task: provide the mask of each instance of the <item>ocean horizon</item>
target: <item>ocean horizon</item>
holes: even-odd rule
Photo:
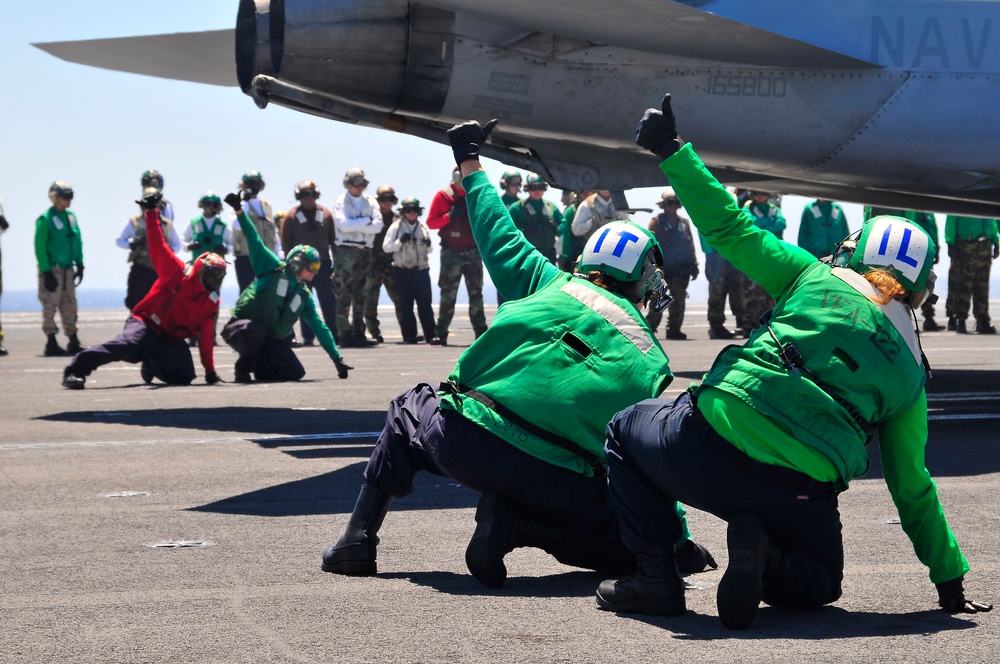
[[[92,289],[85,286],[77,290],[78,308],[83,309],[111,309],[120,307],[124,308],[125,289]],[[35,290],[5,290],[0,297],[0,311],[18,312],[29,311],[42,311]],[[706,303],[708,296],[707,281],[702,274],[698,279],[689,284],[687,293],[689,303]],[[947,293],[947,275],[939,275],[937,283],[938,305],[939,313],[943,315],[944,303]],[[222,307],[234,306],[238,298],[238,289],[234,286],[222,288]],[[495,305],[497,301],[495,286],[487,282],[484,286],[484,304]],[[990,284],[991,300],[1000,297],[1000,270],[996,270]],[[457,301],[458,305],[467,305],[468,297],[463,280],[458,292]],[[393,304],[383,288],[378,304],[388,306]],[[439,304],[439,290],[435,281],[432,286],[433,301],[435,305]],[[1000,314],[994,311],[994,318],[1000,318]]]
[[[82,286],[76,291],[78,309],[105,309],[124,308],[125,289],[91,289]],[[42,308],[35,290],[5,290],[0,297],[0,311],[15,312],[36,311],[41,312]],[[230,307],[236,304],[239,293],[236,287],[229,288],[223,287],[221,294],[223,307]],[[496,290],[488,283],[484,288],[484,300],[486,304],[496,304]],[[459,290],[457,304],[467,304],[468,300],[463,283]],[[383,288],[378,304],[388,306],[393,304]],[[433,303],[438,304],[439,292],[435,284]]]

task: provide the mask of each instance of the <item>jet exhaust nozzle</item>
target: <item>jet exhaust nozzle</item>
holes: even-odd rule
[[[236,50],[238,80],[242,90],[252,95],[254,78],[262,74],[305,89],[317,91],[356,105],[385,112],[402,111],[433,114],[443,107],[452,68],[455,14],[401,0],[241,0],[237,19]]]

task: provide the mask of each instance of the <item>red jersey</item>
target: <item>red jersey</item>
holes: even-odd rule
[[[219,298],[217,293],[207,291],[199,276],[192,270],[188,272],[185,262],[170,250],[164,239],[156,210],[147,210],[145,214],[149,253],[158,277],[147,296],[133,308],[132,315],[142,319],[156,332],[174,340],[181,340],[197,336],[201,362],[206,372],[214,372],[214,320],[219,310]]]

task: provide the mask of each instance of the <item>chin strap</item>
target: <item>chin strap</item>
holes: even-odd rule
[[[915,309],[911,306],[906,306],[909,310],[911,318],[914,324],[914,331],[920,353],[921,359],[925,372],[926,378],[931,379],[933,376],[930,364],[923,350],[920,338],[919,325],[916,315]]]

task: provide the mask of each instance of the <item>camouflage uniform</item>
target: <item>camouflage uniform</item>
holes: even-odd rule
[[[469,300],[469,317],[477,339],[487,328],[483,299],[483,263],[478,249],[459,251],[442,248],[440,269],[438,285],[440,289],[439,315],[437,325],[438,338],[447,339],[448,330],[454,314],[460,280],[464,277]]]
[[[1000,242],[997,220],[968,217],[947,216],[945,228],[945,238],[951,260],[948,280],[949,288],[945,309],[950,321],[954,319],[958,331],[965,332],[965,320],[968,316],[971,301],[977,332],[993,332],[988,309],[990,268]]]
[[[744,328],[743,274],[716,251],[701,237],[701,246],[706,256],[705,275],[709,283],[708,308],[707,318],[710,327],[723,327],[726,321],[725,311],[726,299],[728,295],[730,310],[735,319],[735,324],[738,329]]]
[[[336,265],[333,278],[333,290],[337,294],[336,315],[338,335],[351,334],[357,339],[365,339],[364,307],[370,284],[371,250],[365,247],[342,245],[337,248]],[[350,320],[353,311],[353,326]]]
[[[438,231],[441,244],[441,262],[438,284],[440,291],[439,313],[436,331],[438,343],[447,344],[448,330],[453,317],[460,280],[464,277],[469,298],[469,316],[476,338],[486,331],[487,325],[483,303],[483,262],[471,229],[464,191],[461,187],[459,177],[453,174],[453,183],[436,193],[428,212],[427,228]]]

